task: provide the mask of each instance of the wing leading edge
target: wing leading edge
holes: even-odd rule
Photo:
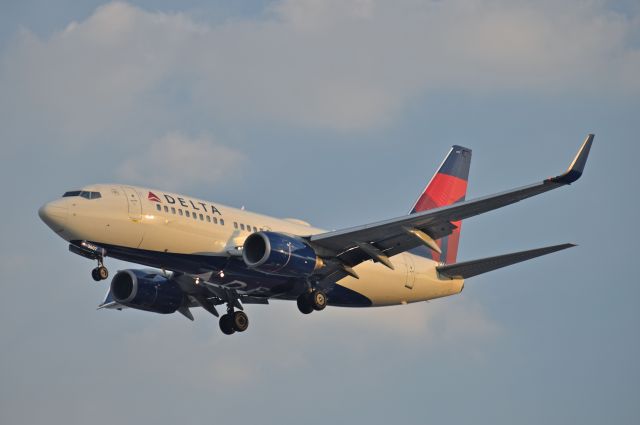
[[[452,223],[487,212],[488,212],[572,183],[579,179],[583,172],[594,137],[593,133],[589,134],[581,146],[577,154],[566,171],[558,176],[549,178],[537,183],[496,194],[379,222],[310,236],[309,241],[328,255],[338,259],[343,264],[352,267],[373,257],[361,247],[363,243],[367,243],[388,257],[422,245],[432,246],[428,243],[450,234],[457,227]],[[424,237],[416,237],[416,232]]]

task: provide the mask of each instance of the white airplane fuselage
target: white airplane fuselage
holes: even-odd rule
[[[212,272],[211,280],[246,293],[285,299],[295,299],[300,290],[295,278],[266,274],[251,269],[242,261],[241,250],[245,239],[256,231],[267,230],[301,236],[307,236],[325,232],[299,220],[275,218],[170,192],[133,186],[110,184],[98,184],[82,188],[83,193],[100,193],[99,197],[66,196],[49,203],[40,208],[40,216],[60,237],[72,243],[86,241],[105,248],[108,256],[148,266],[195,275]],[[361,307],[395,305],[428,300],[460,293],[463,288],[463,279],[440,278],[436,270],[437,262],[419,255],[406,252],[391,257],[394,270],[377,262],[366,261],[354,267],[360,279],[349,276],[337,281],[336,289],[329,294],[329,305]]]

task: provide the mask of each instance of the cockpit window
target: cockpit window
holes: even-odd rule
[[[82,197],[86,199],[97,199],[101,198],[101,194],[100,192],[90,191],[68,191],[63,194],[63,197],[73,197],[78,196]]]
[[[82,191],[80,194],[80,196],[86,199],[97,199],[101,198],[101,196],[100,192],[90,191]]]

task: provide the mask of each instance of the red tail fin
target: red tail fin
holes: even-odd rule
[[[409,214],[411,214],[450,205],[465,200],[467,185],[471,159],[471,150],[460,146],[454,145],[440,167],[416,202]],[[455,263],[457,254],[462,221],[452,223],[458,227],[449,235],[436,241],[442,250],[442,255],[422,247],[415,250],[414,253],[427,256],[435,261],[447,263]]]

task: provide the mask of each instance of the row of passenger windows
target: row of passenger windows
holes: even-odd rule
[[[234,222],[234,228],[236,229],[240,228],[240,230],[244,230],[256,232],[259,230],[266,230],[263,228],[258,229],[256,226],[246,225],[245,227],[245,224]]]
[[[183,210],[179,208],[164,206],[156,203],[156,209],[159,211],[167,213],[176,214],[180,216],[192,217],[195,221],[199,218],[202,221],[212,222],[214,224],[219,224],[224,226],[225,223],[223,218],[212,217],[208,215],[200,214],[196,213],[192,213],[187,210]]]
[[[179,208],[164,206],[156,204],[157,211],[174,214],[181,216],[191,217],[195,220],[199,219],[202,221],[210,222],[214,224],[226,225],[223,218],[213,217],[200,213],[191,212],[187,210],[183,210]],[[256,226],[246,225],[242,223],[234,222],[234,228],[242,230],[242,231],[257,232],[260,230],[267,230],[266,228],[262,228],[262,226],[259,230]]]
[[[101,194],[100,192],[90,191],[68,191],[63,194],[63,197],[73,197],[78,196],[82,197],[86,199],[97,199],[101,198]]]

